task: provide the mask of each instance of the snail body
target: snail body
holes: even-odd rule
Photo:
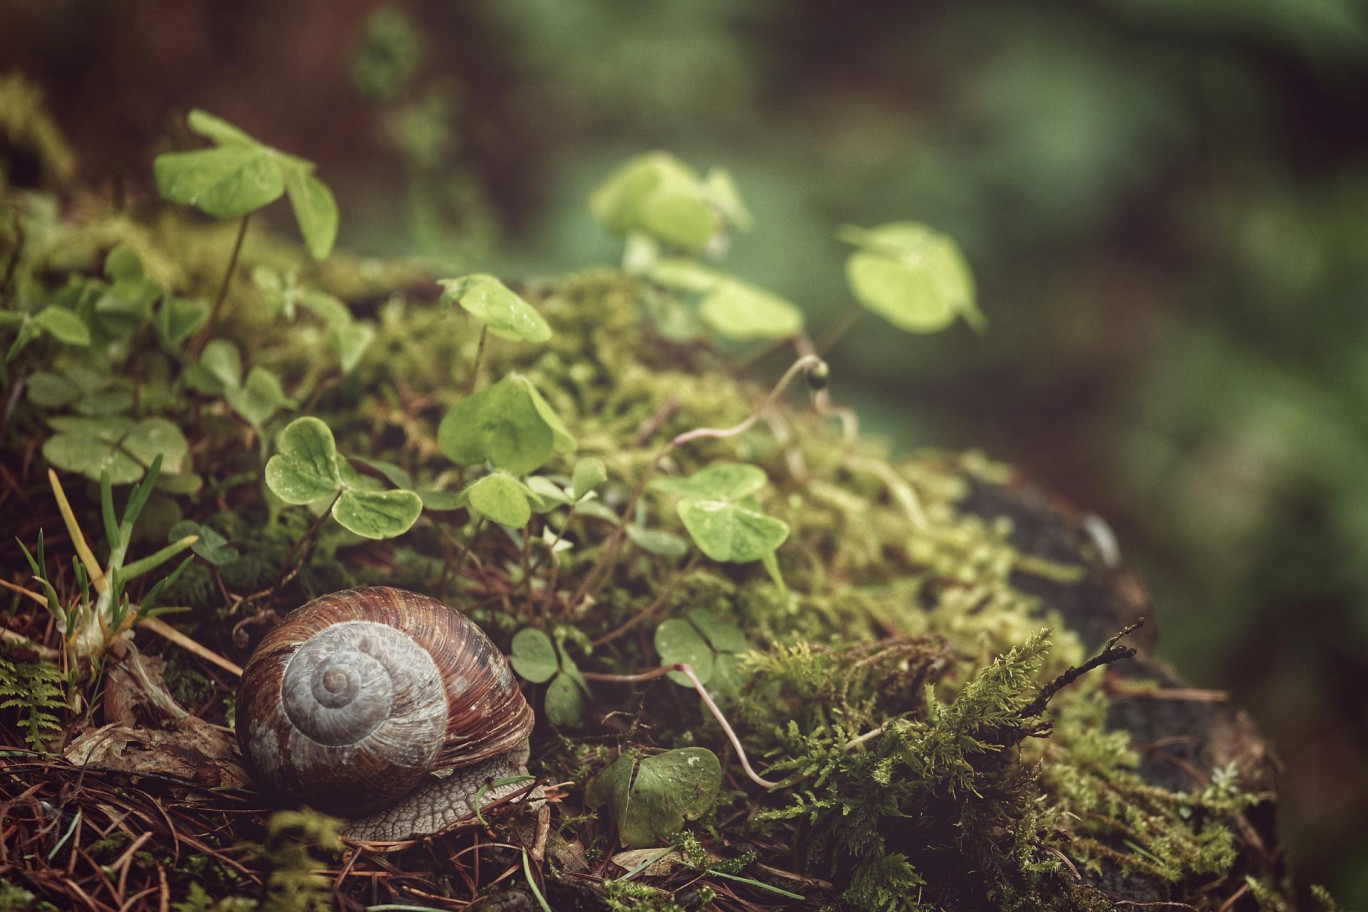
[[[402,590],[375,586],[324,595],[295,610],[264,638],[246,665],[238,692],[237,732],[244,759],[255,779],[269,789],[297,797],[316,808],[353,819],[347,834],[368,840],[399,840],[436,831],[475,812],[475,793],[486,780],[524,774],[533,714],[514,679],[506,659],[476,624],[433,598]]]

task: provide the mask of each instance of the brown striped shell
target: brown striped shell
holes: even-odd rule
[[[237,733],[246,764],[258,782],[323,810],[353,817],[368,814],[395,802],[419,786],[429,774],[467,767],[525,746],[535,719],[502,654],[473,622],[433,598],[403,590],[374,586],[324,595],[293,611],[262,640],[245,667],[238,692]]]

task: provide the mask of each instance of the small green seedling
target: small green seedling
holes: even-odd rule
[[[13,329],[17,333],[6,353],[6,361],[11,361],[29,344],[41,336],[46,335],[65,345],[87,347],[92,343],[89,328],[76,312],[55,304],[51,304],[36,313],[9,311],[0,311],[0,329]]]
[[[455,302],[497,337],[511,341],[523,341],[540,344],[551,339],[552,330],[540,313],[496,277],[488,274],[473,274],[465,277],[439,280],[445,289],[438,303],[444,313]]]
[[[751,649],[744,635],[734,621],[707,609],[693,609],[683,618],[667,619],[659,625],[654,636],[654,644],[663,666],[685,663],[692,668],[700,683],[710,685],[709,691],[721,701],[733,700],[739,692],[741,683],[740,656]],[[693,687],[692,682],[680,672],[672,672],[668,677],[675,683],[685,687]]]
[[[154,176],[163,196],[174,202],[191,205],[216,218],[244,217],[287,194],[309,253],[317,260],[325,259],[332,250],[338,226],[338,210],[331,190],[313,174],[315,164],[267,146],[226,121],[200,110],[191,110],[187,122],[192,131],[213,141],[213,148],[159,155],[154,162]]]
[[[848,283],[856,299],[864,306],[905,331],[917,333],[937,332],[947,327],[960,316],[975,330],[983,330],[987,323],[975,304],[975,289],[972,274],[957,244],[950,238],[918,223],[896,222],[869,229],[846,227],[837,236],[858,248],[847,260],[846,269]]]
[[[281,408],[295,408],[297,403],[284,392],[279,379],[272,371],[259,365],[251,367],[244,380],[242,357],[236,345],[226,339],[214,339],[205,346],[198,360],[187,368],[184,374],[185,385],[196,391],[209,395],[221,395],[233,410],[255,428],[259,429]]]
[[[729,173],[725,169],[714,168],[704,178],[682,161],[664,152],[653,152],[633,158],[610,176],[590,197],[589,208],[610,230],[628,238],[629,252],[633,245],[662,243],[693,254],[723,246],[728,228],[750,229],[751,218],[741,201]],[[646,257],[644,264],[655,258]]]
[[[655,284],[699,295],[698,316],[709,329],[723,337],[740,341],[759,339],[777,340],[794,337],[803,331],[805,322],[803,313],[796,305],[784,298],[689,259],[681,258],[667,258],[658,262],[648,275]]]
[[[787,538],[790,528],[783,521],[765,514],[754,495],[768,483],[768,478],[762,469],[753,465],[717,462],[686,478],[655,479],[650,484],[652,489],[678,496],[677,512],[696,545],[711,559],[724,562],[744,563],[761,560],[773,553]]]
[[[721,765],[716,755],[703,747],[686,747],[638,759],[623,753],[589,783],[584,797],[591,807],[607,807],[617,825],[620,842],[626,846],[659,846],[681,830],[686,821],[697,820],[713,806],[721,785]]]
[[[266,464],[265,480],[271,491],[288,505],[304,505],[328,500],[331,514],[344,528],[364,538],[383,539],[396,537],[411,528],[422,512],[422,500],[416,493],[406,490],[375,490],[373,480],[359,475],[337,451],[333,434],[324,422],[314,417],[301,417],[288,424],[277,439],[277,452]]]
[[[231,546],[224,536],[211,527],[189,520],[182,520],[174,525],[169,534],[169,540],[175,541],[189,537],[196,539],[191,547],[194,553],[216,567],[221,567],[235,562],[240,556],[239,550]]]
[[[327,327],[328,342],[337,354],[342,373],[349,374],[357,365],[374,338],[375,332],[372,326],[354,320],[350,310],[344,302],[332,295],[299,285],[293,269],[283,277],[270,267],[259,265],[252,270],[252,281],[268,300],[286,320],[294,320],[298,305],[309,311]]]
[[[546,401],[527,378],[518,374],[510,374],[495,384],[467,397],[446,413],[438,428],[437,441],[442,453],[457,464],[468,466],[486,462],[513,475],[525,475],[544,465],[552,456],[572,452],[576,445],[575,440]]]
[[[515,672],[528,681],[537,684],[550,682],[545,698],[545,708],[548,720],[554,725],[566,727],[579,727],[583,721],[584,700],[589,694],[588,687],[578,668],[561,645],[553,643],[549,635],[532,628],[524,628],[514,636],[509,660]]]

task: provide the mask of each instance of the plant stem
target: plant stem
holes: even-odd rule
[[[306,532],[292,547],[282,565],[281,572],[271,589],[278,589],[290,575],[290,571],[293,567],[295,556],[305,544],[313,539],[322,525],[331,514],[332,508],[340,498],[342,492],[340,489],[328,506],[311,525]]]
[[[477,385],[484,351],[488,329],[488,326],[482,325],[478,343],[477,350],[467,387],[466,394],[468,396],[474,393]]]
[[[763,788],[773,789],[781,784],[765,779],[755,772],[738,737],[691,667],[685,663],[676,663],[636,675],[620,675],[582,672],[584,679],[612,683],[636,683],[652,681],[666,676],[672,672],[678,672],[686,676],[729,740],[748,778]]]
[[[247,213],[241,220],[230,258],[218,293],[205,326],[200,335],[200,342],[196,345],[193,356],[197,358],[205,345],[212,336],[220,316],[223,303],[226,299],[244,242],[251,214]]]
[[[622,517],[609,539],[603,556],[587,576],[568,604],[570,611],[590,594],[605,574],[615,563],[627,526],[648,483],[664,458],[676,449],[688,443],[704,438],[725,439],[741,435],[750,429],[774,403],[793,380],[801,373],[824,363],[816,354],[805,354],[792,364],[761,403],[746,420],[730,428],[699,428],[679,434],[659,449],[648,464],[623,511]]]

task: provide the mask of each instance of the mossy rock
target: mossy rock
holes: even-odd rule
[[[241,544],[237,567],[201,565],[169,592],[196,609],[175,621],[236,662],[282,614],[322,590],[369,582],[426,591],[471,614],[505,649],[524,626],[548,631],[579,670],[623,674],[660,667],[652,630],[703,608],[735,625],[750,652],[728,652],[731,677],[715,686],[748,754],[783,786],[766,791],[743,776],[728,741],[691,691],[668,682],[589,685],[581,726],[552,727],[544,717],[545,686],[526,687],[541,718],[532,740],[532,772],[564,787],[554,809],[543,874],[555,908],[688,908],[713,900],[717,908],[976,909],[1121,909],[1143,907],[1276,908],[1289,891],[1274,822],[1273,762],[1253,726],[1213,695],[1190,690],[1150,654],[1153,623],[1132,640],[1140,654],[1082,677],[1043,703],[1041,693],[1151,608],[1140,584],[1076,514],[1019,483],[1010,469],[973,454],[896,457],[792,393],[745,434],[676,447],[660,465],[661,474],[684,476],[722,459],[759,466],[770,480],[759,505],[792,530],[776,556],[785,589],[759,564],[729,564],[614,544],[613,523],[666,440],[691,429],[736,425],[763,402],[769,382],[743,373],[708,344],[667,339],[650,320],[667,291],[610,270],[513,285],[553,327],[547,345],[495,342],[485,353],[484,377],[524,373],[608,475],[599,510],[534,516],[530,541],[565,524],[559,570],[520,537],[477,527],[463,509],[428,511],[412,530],[391,541],[362,541],[334,524],[319,525],[297,572],[285,573],[313,519],[268,498],[261,473],[289,410],[249,428],[220,400],[185,388],[188,354],[150,343],[110,369],[164,395],[140,401],[185,429],[200,489],[159,495],[167,514],[211,523]],[[464,397],[481,332],[467,317],[438,312],[439,288],[419,266],[334,258],[300,280],[339,297],[376,335],[355,369],[343,374],[321,349],[318,324],[275,314],[245,277],[233,284],[218,333],[278,376],[295,401],[328,424],[344,452],[403,466],[419,487],[453,490],[473,478],[441,457],[435,431],[445,411]],[[176,902],[246,896],[281,870],[262,854],[227,865],[204,854],[243,839],[260,845],[319,838],[311,819],[267,832],[258,794],[203,792],[172,781],[73,767],[54,757],[0,776],[1,800],[20,804],[12,839],[38,838],[53,802],[95,820],[117,795],[141,810],[133,830],[154,834],[124,880],[166,890]],[[90,276],[125,233],[162,263],[177,295],[212,295],[229,239],[223,230],[167,216],[142,224],[90,200],[64,220],[46,198],[12,192],[6,201],[42,243],[4,252],[10,289],[37,296]],[[684,861],[626,883],[608,861],[618,829],[582,804],[586,785],[618,755],[707,747],[722,760],[725,783],[712,809],[677,838]],[[465,901],[519,858],[483,855],[478,881],[461,860],[479,828],[448,834],[389,859],[358,851],[336,889],[354,905],[439,896]],[[47,531],[50,555],[62,526],[32,446],[48,437],[54,410],[15,393],[2,448],[11,494],[32,505],[0,547],[0,568],[16,582],[29,573],[17,546]],[[55,874],[68,857],[46,841],[41,852],[12,847],[7,878],[61,907],[74,896]],[[62,370],[74,353],[40,344],[9,366],[10,390],[38,370]],[[640,527],[686,538],[669,495],[647,489]],[[296,247],[260,233],[247,242],[243,269],[298,261]],[[197,850],[172,859],[171,831],[147,809],[169,800]],[[73,509],[85,529],[100,529],[98,486],[70,482]],[[66,739],[106,722],[97,706],[64,716]],[[69,884],[120,858],[114,846],[77,862]],[[212,721],[224,721],[229,694],[221,678],[218,696],[200,707]],[[574,456],[558,456],[545,472],[569,475]],[[18,615],[16,629],[41,631],[33,615]],[[499,908],[532,908],[511,894]],[[507,839],[517,824],[495,819]],[[301,849],[290,865],[313,864]]]

